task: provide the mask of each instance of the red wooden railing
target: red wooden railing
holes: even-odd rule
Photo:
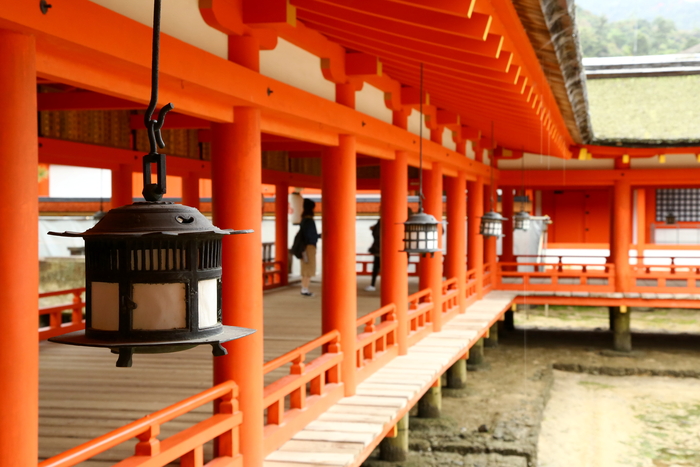
[[[127,467],[145,466],[152,467],[162,467],[180,459],[180,467],[200,467],[204,465],[203,452],[203,445],[212,440],[217,439],[218,451],[212,461],[206,464],[207,467],[237,467],[242,465],[242,458],[239,453],[239,429],[242,419],[242,414],[239,410],[237,401],[238,389],[234,382],[228,381],[178,403],[154,413],[56,456],[39,463],[38,467],[72,467],[110,449],[134,438],[139,440],[135,447],[135,454],[115,465]],[[162,441],[158,439],[161,426],[174,419],[217,399],[220,401],[218,408],[218,413]]]
[[[268,262],[263,262],[263,289],[266,290],[282,286],[283,285],[282,274],[286,271],[283,271],[284,264],[279,261],[272,261]]]
[[[40,293],[38,299],[67,295],[72,296],[72,302],[68,304],[43,308],[39,308],[39,316],[45,315],[49,315],[49,326],[39,328],[39,341],[45,340],[52,337],[83,329],[85,325],[83,317],[83,312],[85,307],[85,303],[81,297],[85,291],[85,287],[57,291]],[[71,321],[66,323],[62,323],[63,312],[71,309]]]
[[[408,345],[411,346],[418,342],[433,330],[432,321],[432,314],[434,306],[431,289],[424,289],[408,297],[408,311],[407,315],[408,321]]]
[[[358,276],[368,276],[372,274],[372,270],[374,259],[374,255],[369,253],[356,253],[356,272]],[[409,256],[408,265],[408,276],[418,276],[419,272],[419,259],[418,255]]]
[[[488,292],[497,282],[493,277],[493,273],[497,273],[499,270],[493,271],[491,269],[491,264],[487,263],[484,263],[483,268],[482,288],[484,293]]]
[[[526,263],[497,263],[499,278],[498,288],[504,290],[511,290],[572,291],[587,291],[614,292],[614,265],[610,263],[601,265],[589,264],[576,264],[544,263],[540,262]]]
[[[670,293],[700,293],[700,257],[681,257],[671,256],[665,257],[651,256],[637,257],[637,264],[631,265],[633,280],[632,291],[643,293],[665,292]]]
[[[465,283],[465,306],[468,306],[478,299],[477,294],[477,286],[476,271],[477,270],[474,269],[466,271]]]
[[[265,364],[263,372],[267,374],[291,362],[289,374],[264,387],[264,406],[267,411],[265,429],[265,454],[272,452],[288,440],[297,432],[343,397],[343,387],[341,381],[341,363],[344,358],[339,346],[340,335],[338,331],[332,331],[300,347]],[[306,355],[317,350],[323,351],[321,355],[307,364],[305,363]],[[307,395],[307,383],[310,387]]]
[[[356,320],[356,326],[363,329],[358,333],[356,344],[356,364],[358,382],[362,381],[387,363],[398,354],[398,338],[397,334],[398,324],[395,304],[389,304]]]
[[[456,314],[459,313],[459,291],[457,282],[457,278],[452,278],[442,282],[442,321],[445,322],[450,319]]]

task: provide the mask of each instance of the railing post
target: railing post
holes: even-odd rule
[[[7,467],[37,465],[38,392],[37,293],[39,280],[37,263],[38,251],[38,203],[37,170],[38,162],[35,42],[33,36],[0,30],[0,136],[0,191],[3,201],[0,207],[1,217],[11,224],[10,228],[3,229],[0,244],[0,276],[3,286],[3,306],[0,313],[5,331],[0,342],[0,436],[0,466]]]
[[[449,227],[447,234],[447,260],[445,266],[445,276],[449,278],[456,277],[457,281],[459,313],[465,312],[466,270],[466,180],[465,173],[460,171],[455,178],[448,177],[445,181],[447,196],[447,220]]]
[[[432,255],[427,255],[420,260],[421,266],[419,279],[420,285],[420,289],[430,288],[432,291],[432,300],[434,304],[432,317],[433,325],[433,330],[437,332],[441,330],[442,320],[441,312],[442,302],[441,296],[443,271],[442,262],[442,252],[438,251]],[[433,162],[432,169],[424,173],[424,190],[425,198],[424,207],[426,212],[434,216],[439,224],[438,230],[439,242],[439,246],[442,247],[442,228],[443,210],[442,195],[443,191],[442,174],[442,167],[441,163]]]
[[[468,264],[467,269],[475,271],[475,290],[478,298],[483,297],[483,238],[479,233],[480,222],[483,215],[483,180],[481,176],[477,176],[475,181],[468,182],[467,216],[468,226],[468,236],[467,247],[468,251],[467,262]]]

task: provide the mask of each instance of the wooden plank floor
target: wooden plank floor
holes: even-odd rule
[[[263,467],[346,466],[358,466],[364,461],[381,440],[445,371],[472,346],[503,313],[511,307],[517,293],[498,291],[487,294],[483,299],[472,304],[464,314],[460,314],[444,325],[441,332],[433,333],[410,348],[407,355],[398,357],[358,385],[356,395],[344,398],[273,453],[267,457]]]
[[[115,368],[116,357],[105,350],[75,347],[43,342],[38,345],[40,350],[39,433],[39,460],[53,456],[209,388],[212,384],[212,360],[210,347],[199,347],[185,352],[157,355],[134,355],[133,368]],[[312,340],[321,335],[321,310],[320,283],[312,283],[311,289],[318,296],[311,298],[300,296],[298,286],[268,291],[264,296],[264,359],[268,361]],[[161,440],[203,419],[212,412],[211,406],[206,406],[163,426]],[[365,292],[364,287],[369,284],[369,277],[358,277],[358,317],[370,312],[380,307],[379,292]],[[88,466],[107,466],[133,454],[133,443],[129,442],[81,465]],[[284,367],[266,376],[266,385],[288,373],[288,369]],[[410,292],[417,290],[417,280],[411,277]],[[315,356],[310,354],[307,361]]]

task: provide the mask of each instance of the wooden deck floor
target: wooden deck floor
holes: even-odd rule
[[[209,347],[200,347],[180,353],[156,355],[135,355],[133,368],[115,368],[116,356],[104,350],[76,347],[40,342],[39,460],[53,456],[209,388],[212,383],[212,359]],[[301,297],[297,286],[266,292],[264,299],[264,358],[268,361],[312,340],[321,335],[321,303],[319,283],[312,283],[311,290],[318,295],[312,298]],[[358,317],[380,308],[379,292],[364,292],[370,278],[360,276],[358,280]],[[211,406],[205,406],[163,426],[161,439],[201,420],[211,413]],[[81,465],[107,466],[133,454],[133,443],[127,443]],[[277,379],[289,370],[282,368],[266,376],[266,384]],[[417,280],[411,277],[410,292],[417,291]]]

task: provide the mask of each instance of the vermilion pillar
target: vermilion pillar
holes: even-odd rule
[[[476,286],[477,297],[481,297],[483,293],[483,237],[479,233],[480,222],[483,215],[483,179],[478,175],[476,180],[468,182],[467,219],[467,233],[468,237],[467,246],[467,266],[468,270],[475,270]]]
[[[432,291],[432,297],[434,305],[432,318],[434,331],[440,331],[442,324],[442,279],[443,275],[442,266],[442,252],[438,251],[432,256],[429,254],[421,258],[420,263],[419,281],[421,290],[429,287]],[[423,206],[426,213],[433,215],[440,225],[438,228],[439,236],[442,232],[441,222],[443,218],[442,187],[442,168],[441,163],[433,162],[431,170],[424,171],[423,188],[425,199]],[[441,240],[438,245],[442,246]]]
[[[254,334],[225,344],[229,352],[228,356],[214,358],[214,383],[230,380],[236,381],[240,390],[240,406],[244,413],[243,422],[240,432],[240,448],[246,467],[260,467],[263,462],[263,325],[261,223],[262,200],[260,110],[248,107],[235,107],[234,112],[234,124],[212,124],[212,190],[214,223],[220,228],[253,229],[255,233],[225,237],[223,247],[222,304],[222,318],[223,324],[256,329]]]
[[[275,191],[275,260],[281,264],[281,284],[285,286],[288,282],[288,264],[289,260],[288,245],[288,214],[289,210],[288,201],[288,185],[285,183],[276,184]]]
[[[631,285],[631,273],[629,265],[629,249],[631,242],[631,190],[630,183],[626,180],[617,180],[614,186],[614,208],[612,212],[613,218],[612,256],[615,267],[615,288],[617,292],[628,292]]]
[[[199,178],[196,174],[190,173],[187,175],[182,177],[182,204],[188,206],[194,207],[198,209],[200,208],[200,201]]]
[[[0,280],[3,285],[3,305],[0,309],[0,317],[3,323],[3,334],[0,344],[0,467],[36,466],[38,453],[38,350],[37,339],[38,247],[38,194],[37,175],[38,157],[35,46],[33,37],[0,30],[0,136],[0,197],[0,213],[9,225],[0,233]]]
[[[322,222],[323,248],[324,252],[322,260],[322,324],[323,334],[338,329],[341,337],[341,348],[344,355],[342,366],[342,377],[345,387],[345,396],[352,396],[355,392],[356,381],[355,354],[357,308],[357,293],[355,264],[356,182],[356,145],[354,136],[339,135],[339,146],[327,149],[322,158],[322,182],[323,204]]]
[[[514,223],[513,219],[514,213],[514,193],[513,189],[509,187],[502,188],[501,204],[502,210],[502,215],[507,219],[503,224],[503,232],[505,236],[502,239],[502,253],[501,260],[504,262],[514,262],[513,245]]]
[[[132,166],[127,164],[120,164],[119,168],[112,170],[111,181],[112,186],[111,187],[112,194],[111,201],[111,207],[114,208],[132,204],[133,202],[133,179]]]
[[[646,191],[644,188],[636,189],[636,218],[637,226],[636,224],[637,240],[637,257],[639,258],[643,257],[645,245],[647,242],[647,237],[646,233],[647,229],[646,208]],[[637,264],[641,264],[639,259]]]
[[[406,221],[408,205],[407,200],[408,169],[407,162],[407,152],[397,151],[394,160],[382,160],[380,164],[381,176],[380,180],[381,186],[381,273],[382,277],[381,296],[381,302],[382,306],[394,303],[396,307],[396,313],[398,321],[398,338],[399,354],[403,355],[407,354],[407,341],[408,329],[407,312],[408,278],[407,270],[408,264],[407,254],[402,252],[403,244],[404,227],[402,223]]]
[[[457,177],[445,179],[447,199],[447,256],[445,264],[445,276],[449,278],[456,277],[459,289],[459,308],[462,313],[465,309],[466,251],[466,180],[464,172],[459,171]]]

